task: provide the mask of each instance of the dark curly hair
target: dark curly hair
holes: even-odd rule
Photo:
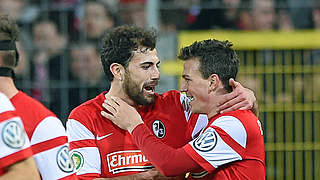
[[[112,29],[106,33],[103,43],[101,54],[101,60],[105,74],[110,81],[112,81],[114,77],[110,70],[110,65],[113,63],[118,63],[123,65],[126,69],[133,55],[133,51],[137,50],[138,48],[142,46],[152,50],[155,48],[156,42],[156,32],[153,30],[148,31],[138,27],[125,25],[124,26],[120,26]]]
[[[231,92],[232,88],[229,84],[229,78],[236,78],[238,70],[239,64],[239,60],[237,55],[235,51],[231,48],[232,44],[228,41],[221,41],[213,39],[214,40],[208,39],[210,40],[204,40],[199,42],[195,41],[192,45],[182,48],[179,53],[178,58],[185,61],[194,58],[198,58],[200,62],[199,70],[204,79],[210,78],[208,77],[213,74],[217,74],[221,80],[227,92]]]
[[[13,42],[18,40],[19,30],[17,24],[9,19],[8,15],[4,15],[0,16],[0,41],[11,41]],[[15,50],[10,50],[3,53],[3,65],[1,66],[8,67],[15,67],[17,64],[16,58],[16,54]],[[0,51],[0,52],[4,52],[2,51]]]

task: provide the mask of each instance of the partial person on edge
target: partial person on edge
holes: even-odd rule
[[[17,89],[14,83],[14,68],[17,66],[19,58],[16,48],[16,42],[18,35],[18,29],[17,25],[8,19],[8,16],[0,16],[0,90],[8,97],[16,109],[17,114],[21,117],[25,129],[31,144],[31,148],[33,152],[33,156],[42,179],[73,179],[77,178],[74,172],[74,166],[69,155],[69,149],[67,137],[65,130],[61,122],[54,113],[53,113],[40,103],[23,92]]]

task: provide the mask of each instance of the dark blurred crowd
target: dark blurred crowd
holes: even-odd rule
[[[21,32],[19,44],[20,58],[20,63],[16,70],[16,82],[19,88],[39,100],[60,117],[65,120],[71,109],[94,96],[103,90],[108,90],[110,84],[104,76],[100,62],[99,51],[103,36],[110,28],[124,24],[132,24],[146,28],[147,16],[145,9],[148,0],[0,0],[0,14],[8,14],[10,18],[18,22]],[[308,0],[304,1],[294,0],[279,0],[275,1],[269,0],[160,0],[159,5],[159,34],[169,32],[159,42],[159,53],[163,59],[174,58],[176,52],[174,38],[170,38],[170,32],[176,32],[183,29],[191,30],[202,29],[266,30],[320,29],[320,13],[318,1]],[[171,79],[166,79],[167,84]]]

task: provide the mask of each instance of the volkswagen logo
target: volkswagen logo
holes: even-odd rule
[[[64,146],[60,148],[57,154],[57,156],[56,160],[59,168],[64,172],[68,173],[73,172],[74,168],[74,166],[73,162],[70,157],[69,152],[68,146]]]
[[[10,147],[15,149],[19,149],[23,147],[25,143],[25,133],[23,128],[22,127],[18,122],[14,121],[9,121],[4,127],[2,133],[2,138],[5,144]]]
[[[217,136],[215,130],[212,128],[210,127],[202,133],[193,143],[194,147],[198,150],[203,152],[207,152],[211,150],[216,146],[217,142]]]

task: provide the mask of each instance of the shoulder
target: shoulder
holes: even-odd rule
[[[67,133],[74,132],[71,130],[82,129],[83,129],[85,134],[88,134],[87,130],[93,132],[95,128],[94,125],[97,121],[97,120],[102,119],[102,117],[100,113],[102,109],[102,104],[104,100],[104,93],[101,93],[96,97],[92,99],[85,102],[74,109],[71,112],[68,118],[67,125]]]
[[[185,94],[180,92],[180,91],[175,90],[171,90],[161,94],[156,94],[156,100],[155,98],[156,103],[166,104],[171,105],[175,104],[179,105],[180,108],[181,104],[186,103],[186,96]]]
[[[234,112],[224,113],[215,119],[210,125],[212,127],[216,130],[221,133],[227,134],[233,139],[241,145],[241,146],[246,147],[247,136],[248,136],[245,124],[243,120],[247,120],[248,119],[243,119],[241,115],[240,117],[239,114],[247,114],[247,112],[242,112],[232,111]]]
[[[11,98],[11,101],[16,108],[19,115],[23,116],[23,114],[32,114],[34,119],[35,116],[41,119],[42,119],[48,116],[55,116],[53,112],[52,112],[48,109],[42,104],[38,101],[21,91],[19,91],[19,93],[15,95],[15,96]]]
[[[7,96],[2,93],[0,93],[0,113],[2,113],[8,111],[14,111],[15,109],[10,101]]]
[[[101,94],[96,97],[92,99],[87,101],[73,109],[70,114],[68,118],[69,119],[75,119],[79,121],[83,121],[93,119],[100,115],[100,111],[102,110],[102,104],[104,100],[104,96],[105,95]]]

